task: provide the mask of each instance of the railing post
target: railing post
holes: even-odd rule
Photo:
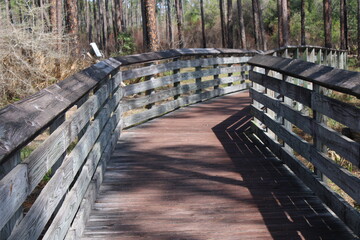
[[[202,91],[201,86],[202,78],[200,77],[201,78],[196,78],[196,85],[199,89],[196,90],[196,94],[200,94]],[[195,71],[201,71],[202,67],[201,64],[195,68]],[[197,59],[202,59],[199,57],[197,57]]]
[[[218,73],[217,75],[216,73],[213,77],[214,80],[217,80],[219,77]],[[219,68],[219,66],[220,65],[216,64],[214,65],[213,66],[214,70],[215,69]],[[214,90],[219,88],[219,85],[214,85]]]
[[[146,90],[145,93],[146,96],[153,94],[156,91],[153,89],[148,89],[150,90]],[[153,75],[148,75],[150,76],[145,76],[145,81],[151,80],[155,78],[154,77]],[[147,109],[151,109],[154,104],[149,104],[144,107]],[[155,64],[153,63],[151,63],[146,66],[151,66]]]
[[[181,69],[174,69],[172,72],[172,74],[179,74]],[[179,82],[175,82],[173,85],[174,89],[175,88],[179,87],[181,83]],[[174,100],[177,100],[180,96],[180,94],[176,94],[178,95],[174,95]],[[174,57],[173,62],[177,62],[179,59],[180,58],[175,58]]]

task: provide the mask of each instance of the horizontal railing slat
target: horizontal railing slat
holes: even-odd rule
[[[342,189],[354,199],[355,201],[360,202],[360,179],[352,174],[348,171],[328,158],[323,154],[318,152],[315,147],[313,147],[308,143],[293,133],[288,131],[285,127],[276,122],[260,110],[253,106],[251,108],[251,113],[258,119],[262,122],[281,139],[298,153],[304,157]]]
[[[313,173],[297,159],[282,146],[274,141],[268,134],[259,128],[256,124],[252,123],[252,129],[255,134],[264,144],[270,148],[272,152],[279,158],[283,160],[296,175],[313,191],[314,191],[321,200],[347,225],[353,230],[355,234],[360,235],[360,213],[356,210],[336,193],[328,186],[317,176]],[[256,142],[258,140],[252,136],[252,141]]]
[[[330,128],[323,124],[318,123],[311,118],[306,116],[286,105],[279,100],[272,98],[261,93],[253,89],[250,89],[250,92],[253,99],[259,102],[268,108],[272,109],[277,115],[285,118],[293,124],[305,132],[309,134],[314,134],[326,145],[331,149],[335,151],[342,156],[357,166],[360,166],[360,143],[354,141],[338,133],[334,130]]]
[[[154,65],[123,71],[122,74],[123,81],[127,80],[146,76],[153,75],[169,71],[172,71],[176,69],[186,68],[205,67],[212,66],[216,64],[242,64],[247,62],[251,57],[228,57],[226,58],[211,58],[197,59],[189,60],[177,61],[161,64]]]
[[[285,75],[297,78],[311,82],[330,89],[353,95],[360,98],[360,84],[359,86],[360,73],[356,72],[348,71],[340,69],[335,69],[331,67],[316,64],[296,59],[289,59],[277,57],[262,55],[257,55],[251,59],[248,63],[251,65],[273,70]]]
[[[134,114],[125,118],[124,119],[124,127],[128,127],[142,122],[161,115],[171,111],[182,106],[188,105],[212,98],[218,96],[236,91],[245,90],[246,86],[247,85],[241,84],[235,85],[228,87],[215,89],[211,91],[204,92],[199,94],[183,97],[163,104],[158,106],[156,106],[149,110],[140,113]]]
[[[307,106],[311,106],[311,94],[312,94],[311,90],[305,88],[294,84],[265,75],[257,72],[251,71],[250,72],[250,80],[261,85],[280,94],[288,97]]]
[[[201,84],[196,83],[184,85],[181,85],[177,87],[171,88],[167,90],[163,90],[147,96],[142,97],[129,100],[123,101],[123,107],[124,111],[127,111],[136,108],[142,107],[146,105],[164,100],[170,97],[174,97],[176,95],[182,94],[197,90],[215,86],[221,84],[244,80],[241,76],[233,76],[231,77],[219,78],[214,80],[210,80],[199,83]]]
[[[125,86],[125,96],[129,96],[135,94],[148,90],[183,81],[186,80],[199,78],[214,75],[225,74],[245,71],[250,70],[249,66],[234,66],[230,67],[217,68],[204,70],[195,71],[193,72],[179,73],[149,80],[142,82]]]
[[[95,143],[103,128],[108,121],[111,114],[119,102],[121,97],[121,93],[122,89],[119,89],[117,94],[103,107],[83,136],[69,155],[67,156],[62,165],[46,185],[35,202],[30,210],[19,225],[14,231],[9,239],[37,239],[41,233],[47,222],[50,218],[57,205],[67,191],[69,187]],[[114,114],[120,119],[120,113]],[[46,209],[45,213],[42,209]]]

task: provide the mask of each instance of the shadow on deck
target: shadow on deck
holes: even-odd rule
[[[317,197],[294,176],[283,163],[273,156],[266,148],[255,146],[247,133],[250,117],[248,109],[250,99],[246,92],[230,95],[178,110],[161,118],[155,119],[137,127],[126,130],[122,135],[107,169],[102,186],[84,233],[83,239],[150,239],[164,240],[185,239],[191,240],[210,239],[354,239],[341,222],[328,211]]]

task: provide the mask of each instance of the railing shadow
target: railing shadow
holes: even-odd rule
[[[341,239],[341,233],[336,231],[344,228],[338,219],[331,214],[322,204],[320,200],[278,159],[264,146],[255,145],[249,137],[251,134],[250,124],[251,116],[248,107],[231,116],[223,122],[214,127],[213,131],[232,160],[237,172],[241,175],[243,180],[242,185],[248,189],[253,197],[253,201],[262,215],[265,224],[273,239]],[[334,233],[329,235],[329,231]]]

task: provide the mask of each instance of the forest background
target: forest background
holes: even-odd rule
[[[0,106],[19,100],[92,64],[97,60],[88,54],[91,50],[90,43],[95,42],[106,57],[124,55],[171,48],[222,47],[266,50],[288,45],[310,45],[323,46],[348,50],[350,54],[355,54],[359,49],[359,0],[206,0],[56,0],[0,0]],[[155,44],[150,43],[155,39]]]

